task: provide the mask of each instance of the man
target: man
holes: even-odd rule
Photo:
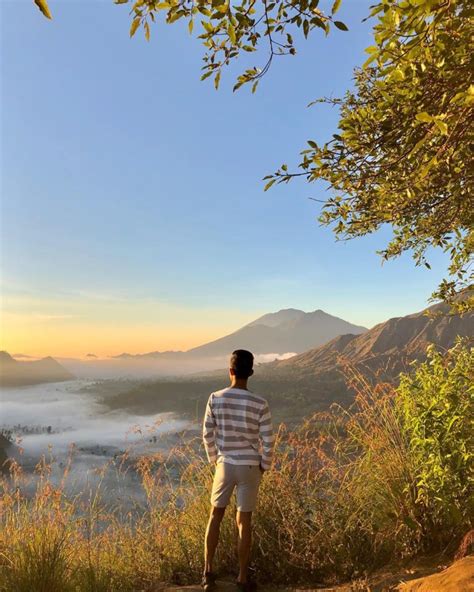
[[[236,488],[239,571],[237,582],[238,589],[247,592],[251,589],[247,578],[251,543],[251,518],[256,506],[258,490],[263,473],[270,468],[273,445],[273,433],[269,408],[265,399],[248,390],[247,385],[249,377],[253,375],[253,354],[245,350],[236,350],[231,355],[229,373],[231,384],[228,388],[212,393],[209,398],[204,419],[203,438],[208,460],[216,465],[211,497],[211,510],[205,538],[205,567],[202,586],[205,590],[212,590],[215,586],[215,577],[212,570],[212,564],[219,537],[220,524],[235,487]]]

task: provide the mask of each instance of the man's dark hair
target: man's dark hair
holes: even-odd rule
[[[254,356],[250,351],[239,349],[233,352],[230,359],[230,367],[233,371],[236,378],[243,379],[249,378],[253,374],[253,370]]]

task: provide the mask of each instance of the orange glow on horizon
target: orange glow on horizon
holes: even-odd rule
[[[148,300],[134,301],[95,300],[83,298],[64,301],[16,297],[3,302],[0,324],[1,341],[0,348],[10,353],[38,357],[52,356],[84,358],[90,353],[100,358],[106,358],[124,353],[137,354],[155,351],[186,350],[231,333],[255,318],[258,314],[226,309],[197,309]]]
[[[224,327],[211,331],[207,328],[178,328],[169,334],[164,334],[159,327],[141,328],[119,327],[103,329],[90,327],[76,327],[73,333],[64,332],[64,329],[49,328],[47,332],[40,328],[36,331],[31,328],[17,328],[13,331],[3,332],[0,349],[5,350],[12,354],[22,354],[35,357],[47,357],[45,356],[84,358],[90,353],[95,355],[99,358],[106,358],[124,353],[139,354],[153,351],[186,350],[221,337],[235,329]]]

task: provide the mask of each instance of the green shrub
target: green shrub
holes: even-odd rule
[[[396,405],[405,434],[415,476],[416,503],[418,520],[423,527],[423,534],[427,545],[443,545],[466,529],[474,510],[472,493],[473,441],[474,361],[472,351],[460,342],[444,356],[430,346],[427,362],[417,366],[412,374],[403,375],[397,393]]]

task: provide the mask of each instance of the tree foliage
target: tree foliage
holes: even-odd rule
[[[382,252],[384,259],[395,257],[408,250],[413,253],[416,263],[429,267],[425,254],[429,247],[442,247],[450,256],[450,278],[443,281],[436,296],[449,299],[472,282],[473,225],[474,215],[472,154],[473,150],[474,88],[473,82],[474,64],[470,44],[473,33],[471,3],[466,0],[384,0],[373,8],[371,15],[379,18],[374,30],[374,45],[367,48],[368,60],[355,74],[355,89],[340,99],[321,99],[340,108],[339,130],[330,141],[322,145],[310,140],[302,153],[301,173],[308,181],[324,180],[335,193],[325,201],[320,221],[332,226],[338,238],[350,238],[372,233],[388,222],[393,228],[393,238]],[[283,165],[268,183],[289,181],[293,176]],[[472,307],[471,303],[465,301],[457,307]]]
[[[335,16],[342,0],[334,0],[331,10],[325,14],[319,7],[319,0],[238,0],[234,2],[230,0],[168,0],[164,1],[146,0],[135,0],[132,10],[133,18],[129,32],[132,37],[141,26],[146,38],[150,39],[150,22],[155,22],[159,14],[163,12],[167,23],[173,23],[182,19],[188,21],[188,29],[192,34],[196,22],[201,30],[199,36],[206,48],[205,52],[202,79],[212,77],[216,88],[218,88],[222,70],[243,53],[254,53],[263,41],[267,48],[267,57],[261,67],[254,66],[245,70],[238,78],[233,89],[235,90],[248,83],[252,83],[252,92],[256,89],[259,81],[269,69],[275,56],[282,55],[295,55],[296,49],[292,34],[295,30],[301,29],[305,38],[315,29],[320,29],[327,35],[332,26],[344,31],[348,27],[341,21],[336,20]],[[130,0],[115,0],[117,4],[126,4]]]

